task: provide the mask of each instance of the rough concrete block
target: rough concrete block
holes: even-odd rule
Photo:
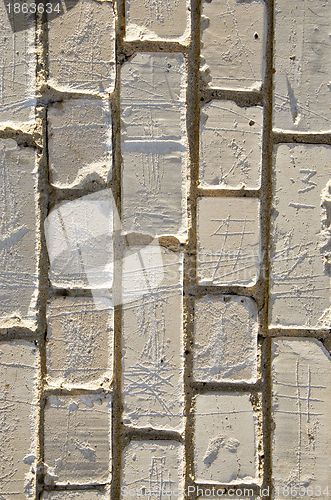
[[[126,40],[173,40],[183,41],[190,35],[189,27],[190,19],[189,2],[185,0],[168,0],[168,2],[148,0],[126,0]]]
[[[54,484],[103,484],[110,480],[111,458],[110,454],[111,444],[111,401],[109,396],[88,394],[79,396],[48,396],[45,408],[44,437],[44,451],[46,470],[45,483],[49,485]]]
[[[60,188],[78,188],[88,182],[106,182],[111,179],[112,167],[112,130],[110,108],[108,101],[80,99],[73,99],[51,105],[48,110],[48,142],[50,177],[51,185]]]
[[[200,284],[209,284],[220,285],[227,284],[232,285],[237,284],[246,286],[255,284],[258,275],[260,258],[259,251],[259,201],[254,198],[212,198],[208,197],[199,199],[198,204],[198,276]]]
[[[331,13],[331,4],[327,1],[319,1],[311,0],[303,2],[299,0],[293,0],[289,2],[285,0],[276,0],[275,4],[274,77],[275,90],[274,95],[274,127],[290,130],[323,132],[331,130],[330,92],[331,88],[330,74],[331,70],[331,39],[330,35]]]
[[[249,394],[239,393],[211,393],[196,396],[194,449],[195,455],[195,466],[196,480],[200,482],[212,482],[216,484],[228,484],[249,483],[257,481],[257,440],[256,417],[251,403]]]
[[[134,300],[123,305],[123,380],[124,402],[124,422],[128,425],[140,427],[149,427],[173,430],[183,429],[184,398],[183,377],[184,362],[183,358],[182,307],[182,256],[163,248],[160,263],[153,260],[147,262],[143,274],[147,286],[152,285],[149,291],[142,282],[140,275],[134,273],[134,263],[126,256],[133,251],[135,256],[140,249],[131,247],[127,253],[123,263],[123,295],[129,298],[131,294]],[[135,297],[135,293],[143,288],[145,293]],[[156,288],[152,288],[154,282]]]
[[[331,415],[331,362],[330,355],[319,341],[312,339],[283,339],[273,340],[273,357],[272,368],[273,390],[273,418],[275,425],[273,435],[273,475],[275,491],[275,499],[280,500],[284,498],[284,491],[289,487],[305,489],[308,498],[327,498],[330,493],[331,482],[329,461],[327,455],[331,445],[330,427]],[[327,487],[329,492],[325,493]]]
[[[7,122],[14,124],[33,121],[34,117],[35,97],[35,69],[36,61],[34,43],[35,45],[35,34],[34,25],[28,26],[23,30],[15,31],[9,20],[7,2],[1,2],[0,9],[0,43],[1,47],[0,64],[0,122]],[[13,14],[12,20],[14,24],[17,15]],[[12,8],[14,4],[10,4]]]
[[[0,425],[1,429],[0,440],[0,498],[12,498],[22,499],[27,498],[35,498],[38,424],[38,395],[37,388],[38,382],[38,353],[34,344],[19,340],[0,343],[0,365],[1,369],[0,384],[1,399],[0,404]]]
[[[237,189],[245,187],[249,189],[258,189],[260,185],[262,154],[262,110],[261,106],[244,107],[238,106],[233,101],[213,101],[202,108],[200,124],[200,182],[203,187],[215,187]]]
[[[46,342],[47,368],[48,383],[59,385],[101,384],[112,379],[113,339],[113,310],[109,305],[109,309],[97,310],[93,298],[81,297],[54,297],[48,304],[48,326]]]
[[[184,500],[184,483],[183,479],[184,475],[183,464],[184,457],[183,450],[183,446],[177,442],[159,440],[161,441],[133,441],[128,445],[124,451],[123,464],[122,492],[123,498],[163,498],[171,500]]]
[[[37,253],[37,230],[36,209],[37,205],[35,195],[37,176],[36,155],[34,149],[18,146],[14,140],[8,139],[0,139],[0,275],[0,322],[6,325],[35,321],[36,315],[37,285],[38,280],[37,269],[38,260]]]
[[[109,500],[109,494],[107,495],[101,492],[94,490],[84,490],[80,491],[64,491],[44,492],[42,498],[44,500]]]
[[[214,88],[241,89],[260,89],[264,74],[264,47],[265,43],[264,22],[264,0],[214,0],[210,1],[204,0],[202,11],[202,46],[201,50],[202,60],[202,70],[205,74],[204,76],[209,86]]]
[[[66,0],[66,12],[62,15],[49,20],[48,25],[48,49],[49,71],[49,84],[60,91],[99,94],[109,93],[113,91],[115,78],[115,39],[114,16],[112,1],[96,2],[92,0]]]
[[[272,325],[306,328],[329,328],[331,324],[330,261],[331,230],[330,225],[331,189],[330,173],[331,147],[322,145],[304,145],[284,144],[276,147],[275,156],[274,208],[272,228],[273,243],[270,257],[272,266],[271,295],[271,321]]]
[[[247,382],[252,383],[257,381],[257,342],[258,328],[256,303],[250,298],[238,296],[222,295],[224,296],[206,296],[195,301],[194,364],[194,378],[199,381]]]

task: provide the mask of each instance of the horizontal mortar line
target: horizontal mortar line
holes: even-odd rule
[[[302,132],[298,132],[282,131],[275,129],[273,132],[273,140],[275,144],[285,143],[320,144],[331,144],[331,132],[321,133]]]
[[[213,100],[230,100],[234,101],[239,105],[246,106],[255,106],[259,105],[262,106],[263,102],[263,95],[262,90],[251,90],[229,89],[215,89],[207,87],[205,83],[201,80],[201,96],[202,100],[206,103]]]
[[[149,427],[144,428],[124,426],[124,434],[126,438],[133,440],[168,440],[177,441],[183,443],[184,441],[183,435],[180,432],[162,429],[157,429]]]
[[[79,298],[79,297],[83,298],[84,297],[93,298],[94,290],[87,288],[68,288],[52,285],[49,289],[48,293],[50,298],[55,297],[75,297]],[[98,289],[97,292],[99,294],[104,293],[108,295],[109,293],[109,289]]]
[[[235,197],[242,198],[242,197],[249,198],[259,198],[261,191],[258,189],[237,189],[215,188],[206,188],[201,186],[197,188],[197,196],[200,197],[231,197],[231,198]]]
[[[6,127],[0,128],[0,139],[12,139],[16,141],[18,145],[20,145],[34,148],[38,148],[40,147],[37,140],[35,139],[34,135],[39,135],[32,132],[21,130],[23,129],[8,126],[4,126]]]
[[[137,40],[131,41],[127,40],[123,42],[123,47],[124,55],[123,59],[125,60],[128,54],[131,54],[137,52],[145,53],[146,52],[172,52],[187,53],[190,46],[189,41],[186,43],[181,43],[177,41],[145,41]]]
[[[0,327],[0,342],[3,342],[13,340],[26,340],[33,341],[38,340],[44,335],[44,331],[41,332],[37,327],[34,329],[27,327],[11,326],[13,327]]]
[[[196,488],[200,488],[204,491],[209,490],[214,488],[216,491],[219,490],[224,490],[225,492],[229,490],[242,490],[244,489],[249,490],[247,489],[253,490],[254,494],[259,494],[260,492],[261,486],[255,483],[254,484],[246,483],[226,484],[222,484],[203,482],[196,481],[194,484],[195,484]],[[234,500],[237,497],[233,496]]]
[[[238,285],[204,285],[198,284],[190,289],[190,293],[196,297],[200,297],[206,295],[230,295],[250,297],[255,299],[256,294],[257,290],[256,286],[247,287]]]
[[[49,396],[66,396],[93,395],[112,395],[112,388],[107,389],[103,387],[59,387],[45,386],[43,391],[44,393],[44,397],[46,398]]]
[[[112,99],[114,92],[101,94],[95,93],[78,92],[70,91],[62,91],[54,88],[45,82],[38,90],[39,95],[37,97],[37,106],[43,105],[44,106],[46,105],[64,101],[77,99],[94,100],[99,101]]]
[[[263,381],[259,380],[254,383],[240,382],[201,382],[199,381],[191,382],[191,386],[196,394],[204,394],[210,392],[252,392],[261,392],[262,388],[262,382]]]
[[[96,491],[100,491],[102,492],[109,487],[111,483],[98,483],[94,483],[81,485],[82,484],[48,484],[50,485],[45,484],[43,487],[44,492],[45,491],[64,491],[87,490],[87,491],[92,489]]]
[[[97,193],[105,190],[111,188],[109,183],[104,182],[95,182],[87,181],[85,187],[79,188],[58,188],[50,185],[50,197],[51,201],[50,206],[50,210],[58,203],[61,201],[75,201],[83,197]],[[95,186],[91,189],[91,185]]]
[[[310,338],[308,337],[319,339],[323,339],[331,335],[331,329],[315,329],[311,328],[309,329],[297,328],[275,327],[269,327],[267,334],[267,336],[272,337],[281,337]]]

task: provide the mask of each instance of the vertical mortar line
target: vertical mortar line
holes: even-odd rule
[[[262,307],[260,314],[261,329],[264,336],[262,354],[262,378],[263,382],[262,399],[263,423],[263,448],[264,454],[263,477],[263,488],[270,488],[268,499],[271,498],[272,478],[272,392],[271,369],[271,352],[272,346],[271,339],[268,335],[269,301],[270,268],[269,253],[271,238],[272,191],[273,147],[272,122],[273,106],[273,59],[274,37],[274,0],[265,0],[266,10],[266,41],[265,74],[263,88],[263,107],[264,111],[263,122],[262,180],[261,185],[261,213],[260,217],[261,225],[262,271],[261,283]]]
[[[200,109],[200,80],[199,75],[200,53],[200,30],[201,0],[191,0],[191,39],[187,56],[187,68],[188,72],[186,104],[186,121],[189,158],[187,203],[188,239],[184,255],[183,312],[183,326],[185,355],[184,372],[185,408],[185,498],[191,500],[196,497],[195,493],[189,495],[188,486],[194,487],[194,419],[193,406],[194,402],[193,379],[193,347],[194,325],[194,298],[192,290],[196,289],[197,245],[197,207],[199,172],[199,131]]]
[[[121,480],[123,437],[124,433],[123,429],[122,414],[123,410],[122,393],[122,307],[118,300],[121,294],[122,268],[121,262],[122,256],[121,230],[120,222],[116,219],[114,222],[114,233],[113,237],[114,247],[113,294],[116,300],[114,308],[114,344],[112,418],[112,471],[111,498],[116,499],[121,499]],[[121,67],[123,56],[123,40],[125,29],[125,0],[116,0],[114,3],[115,19],[115,33],[116,37],[115,46],[116,54],[115,58],[116,62],[116,68],[115,87],[112,100],[112,122],[113,160],[112,187],[113,195],[119,215],[119,219],[121,219],[121,172],[122,166],[121,143],[121,109],[120,107]]]

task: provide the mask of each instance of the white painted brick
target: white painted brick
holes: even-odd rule
[[[141,0],[126,0],[126,40],[177,40],[182,41],[189,36],[189,21],[190,17],[189,4],[188,0],[169,0],[165,1]]]
[[[232,101],[213,101],[203,107],[200,124],[200,182],[202,186],[238,189],[244,187],[252,189],[258,189],[260,185],[262,154],[262,110],[261,106],[247,107],[240,107]]]
[[[257,440],[256,417],[251,403],[249,394],[239,393],[212,393],[196,396],[194,449],[195,453],[195,466],[196,480],[200,482],[212,482],[216,484],[224,484],[249,483],[257,481]]]
[[[51,105],[48,110],[48,143],[50,176],[51,184],[60,188],[71,188],[80,187],[85,182],[106,182],[110,180],[112,171],[112,130],[110,110],[108,101],[80,99],[74,99]]]
[[[161,441],[133,441],[128,445],[124,451],[123,465],[122,494],[122,499],[143,497],[150,498],[163,498],[169,500],[184,500],[184,493],[183,446],[177,442],[159,440]]]
[[[46,348],[47,360],[47,372],[49,383],[59,385],[71,384],[76,386],[90,383],[99,384],[112,378],[113,338],[113,308],[98,310],[92,298],[82,297],[55,297],[50,302],[48,308],[48,324]]]
[[[36,174],[36,157],[33,149],[17,146],[16,142],[10,139],[0,139],[0,231],[1,235],[0,244],[0,316],[1,322],[10,321],[16,323],[23,321],[31,321],[35,320],[36,313],[35,309],[37,297],[37,283],[36,208],[35,192]]]
[[[257,313],[257,306],[252,299],[240,296],[223,295],[219,296],[207,296],[195,301],[194,364],[194,376],[197,381],[206,381],[255,382],[257,378],[257,336],[258,332]]]
[[[15,124],[23,121],[28,123],[34,119],[35,94],[35,65],[36,63],[34,45],[35,39],[35,32],[33,23],[25,29],[14,32],[10,22],[8,14],[7,3],[1,3],[0,8],[0,43],[1,47],[0,62],[0,122],[7,122]],[[15,24],[15,17],[19,16],[17,14],[12,17],[13,24]],[[14,5],[9,2],[12,9]]]
[[[44,500],[109,500],[109,495],[104,494],[101,492],[94,490],[84,490],[80,491],[64,491],[44,492],[42,498]]]
[[[199,199],[198,204],[198,277],[201,284],[209,284],[220,285],[227,284],[232,285],[237,284],[246,286],[254,284],[257,278],[260,258],[259,253],[259,201],[254,198],[212,198],[208,197]]]
[[[331,13],[331,5],[329,1],[321,1],[311,0],[303,2],[299,0],[275,0],[275,24],[274,65],[275,69],[274,80],[275,85],[274,102],[274,127],[290,130],[307,131],[331,131],[330,95],[331,87],[330,75],[331,71],[331,39],[330,35]]]
[[[330,274],[330,244],[331,240],[330,221],[330,194],[331,190],[330,177],[331,147],[320,145],[296,145],[284,144],[278,146],[275,153],[274,214],[272,228],[273,243],[271,254],[272,273],[271,288],[271,321],[273,325],[307,328],[311,327],[330,328],[331,311]]]
[[[201,50],[202,60],[202,70],[207,72],[205,76],[210,87],[217,88],[250,89],[260,88],[262,83],[264,71],[263,65],[264,53],[264,2],[260,0],[214,0],[208,1],[204,0],[202,14],[202,46]]]
[[[113,91],[115,78],[115,39],[113,6],[111,1],[95,2],[91,0],[79,0],[76,4],[75,0],[70,0],[66,2],[67,12],[48,21],[48,38],[49,84],[58,90],[100,94],[108,93]]]
[[[14,498],[22,499],[27,498],[35,498],[35,494],[38,420],[38,403],[37,399],[38,369],[38,354],[35,345],[25,341],[0,342],[0,364],[1,368],[0,385],[1,400],[0,405],[0,426],[1,430],[0,441],[0,495],[1,499]]]
[[[139,275],[134,273],[134,262],[128,259],[129,250],[123,262],[123,295],[127,297],[144,288],[144,295],[138,296],[134,302],[127,302],[123,307],[123,380],[124,402],[124,420],[126,424],[141,427],[149,427],[174,430],[183,428],[184,397],[183,378],[182,301],[182,256],[163,248],[160,263],[151,261],[146,263],[144,278],[149,285],[155,283],[155,287],[149,291],[142,282]],[[129,249],[137,254],[139,248],[134,247]]]
[[[174,234],[178,237],[184,239],[186,232],[186,149],[185,104],[186,72],[182,54],[139,54],[124,65],[122,73],[122,90],[121,97],[123,132],[122,152],[123,156],[122,199],[122,217],[124,232],[141,232],[155,235]]]
[[[309,499],[328,498],[331,488],[330,465],[328,455],[331,445],[330,425],[331,417],[331,362],[330,355],[319,341],[312,339],[278,339],[273,341],[273,362],[272,367],[273,389],[273,416],[275,427],[273,434],[273,478],[276,489],[274,498],[280,500],[284,498],[283,492],[286,487],[303,488],[308,492]],[[329,494],[324,492],[328,486]]]
[[[45,410],[44,439],[46,471],[45,483],[48,485],[53,484],[86,484],[105,483],[109,480],[111,467],[111,458],[110,454],[111,442],[111,402],[109,396],[89,394],[78,396],[49,396],[46,403]]]

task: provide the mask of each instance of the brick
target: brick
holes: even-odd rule
[[[113,310],[109,304],[109,309],[98,310],[92,298],[82,297],[54,297],[48,304],[48,323],[46,349],[48,382],[58,386],[68,384],[78,385],[85,384],[100,384],[112,378],[113,338]]]
[[[77,188],[88,181],[105,183],[111,179],[112,169],[112,130],[110,108],[107,101],[82,99],[73,99],[51,105],[48,110],[48,143],[50,176],[51,184],[56,187],[63,188]]]
[[[196,478],[197,482],[211,482],[218,484],[250,483],[257,481],[257,440],[256,417],[251,403],[249,394],[239,393],[209,393],[211,394],[197,395],[196,400],[195,417],[194,458]]]
[[[216,484],[225,484],[248,483],[256,481],[257,477],[257,430],[256,417],[251,403],[249,394],[233,393],[219,393],[213,394],[201,394],[196,397],[195,421],[194,457],[196,480],[200,482],[212,482]]]
[[[213,101],[202,108],[200,124],[200,182],[202,186],[236,189],[244,188],[256,189],[260,187],[262,152],[262,110],[261,106],[247,107],[241,107],[230,101]]]
[[[182,256],[164,248],[161,253],[161,263],[153,259],[147,261],[143,275],[133,272],[136,263],[127,256],[134,251],[132,258],[137,258],[139,247],[130,247],[123,261],[123,294],[125,298],[133,297],[123,307],[123,323],[122,327],[123,343],[123,373],[124,421],[128,426],[149,427],[172,430],[183,429],[184,396],[183,379],[184,362],[183,358],[182,307]],[[154,287],[149,291],[142,280]]]
[[[45,408],[44,439],[44,450],[46,469],[45,484],[49,485],[54,484],[103,484],[110,480],[111,458],[110,454],[111,444],[111,401],[109,396],[89,394],[78,396],[48,396]]]
[[[230,89],[259,89],[262,83],[264,71],[263,65],[265,40],[264,27],[264,2],[260,0],[253,1],[249,0],[214,0],[210,1],[204,0],[202,11],[202,46],[201,50],[202,60],[202,71],[206,72],[205,77],[210,87]]]
[[[170,0],[166,2],[149,0],[126,0],[126,40],[177,40],[182,41],[189,36],[189,17],[190,19],[189,3],[185,0]]]
[[[194,364],[194,376],[196,380],[210,382],[214,381],[221,382],[243,382],[252,383],[257,381],[257,337],[258,333],[257,312],[257,306],[253,300],[246,297],[225,295],[217,296],[207,296],[195,301]]]
[[[232,285],[236,284],[246,286],[255,284],[259,270],[259,201],[254,198],[209,198],[199,198],[198,205],[198,276],[200,284],[207,284],[220,285],[227,284]]]
[[[331,84],[330,80],[331,64],[331,40],[330,36],[331,6],[329,2],[309,0],[307,3],[300,0],[293,0],[289,3],[285,0],[275,0],[275,22],[274,65],[275,69],[274,80],[275,89],[274,98],[274,126],[282,129],[302,131],[314,131],[318,132],[331,130],[331,113],[329,104]]]
[[[331,238],[329,213],[330,207],[330,176],[331,146],[283,144],[275,148],[275,175],[273,204],[274,208],[272,230],[273,243],[271,254],[272,275],[271,286],[271,324],[280,326],[328,328],[330,324],[330,260],[328,256]]]
[[[49,84],[60,91],[94,94],[105,94],[113,91],[115,78],[115,35],[113,5],[110,1],[96,2],[92,0],[67,0],[66,5],[66,12],[62,15],[49,20],[48,25],[48,49],[49,71]]]
[[[273,341],[272,379],[273,383],[273,419],[275,423],[273,435],[273,478],[276,491],[274,498],[281,500],[286,487],[303,488],[308,492],[309,498],[326,498],[325,489],[331,485],[329,461],[327,455],[331,445],[330,428],[331,373],[330,368],[330,355],[319,341],[312,339],[278,339]]]
[[[1,46],[0,69],[0,121],[15,124],[22,122],[30,122],[34,120],[35,111],[34,110],[36,101],[35,96],[35,68],[36,62],[34,45],[35,39],[35,32],[33,26],[26,26],[26,29],[14,32],[14,28],[11,24],[5,3],[1,3],[0,8],[0,42]],[[15,18],[18,16],[15,14],[11,21],[15,24]]]
[[[180,499],[184,498],[184,483],[183,478],[184,474],[183,465],[184,456],[183,451],[183,447],[179,442],[157,440],[159,441],[132,441],[124,450],[122,487],[121,487],[123,498],[138,498],[142,497],[151,498],[166,498],[170,500]]]
[[[1,400],[0,405],[0,425],[1,429],[0,446],[0,498],[35,498],[36,492],[36,474],[38,419],[38,359],[38,353],[34,344],[24,341],[15,340],[0,343],[0,364],[1,368],[0,385]]]
[[[30,148],[18,146],[16,142],[10,139],[0,139],[0,230],[1,236],[0,249],[0,320],[5,324],[27,322],[34,322],[36,317],[37,283],[38,279],[37,272],[38,258],[36,254],[36,246],[37,236],[35,207],[36,209],[35,188],[37,179],[36,156],[34,150]]]
[[[44,492],[42,498],[44,500],[104,500],[109,499],[109,495],[104,494],[101,492],[94,490],[83,490],[81,491],[64,491]]]

